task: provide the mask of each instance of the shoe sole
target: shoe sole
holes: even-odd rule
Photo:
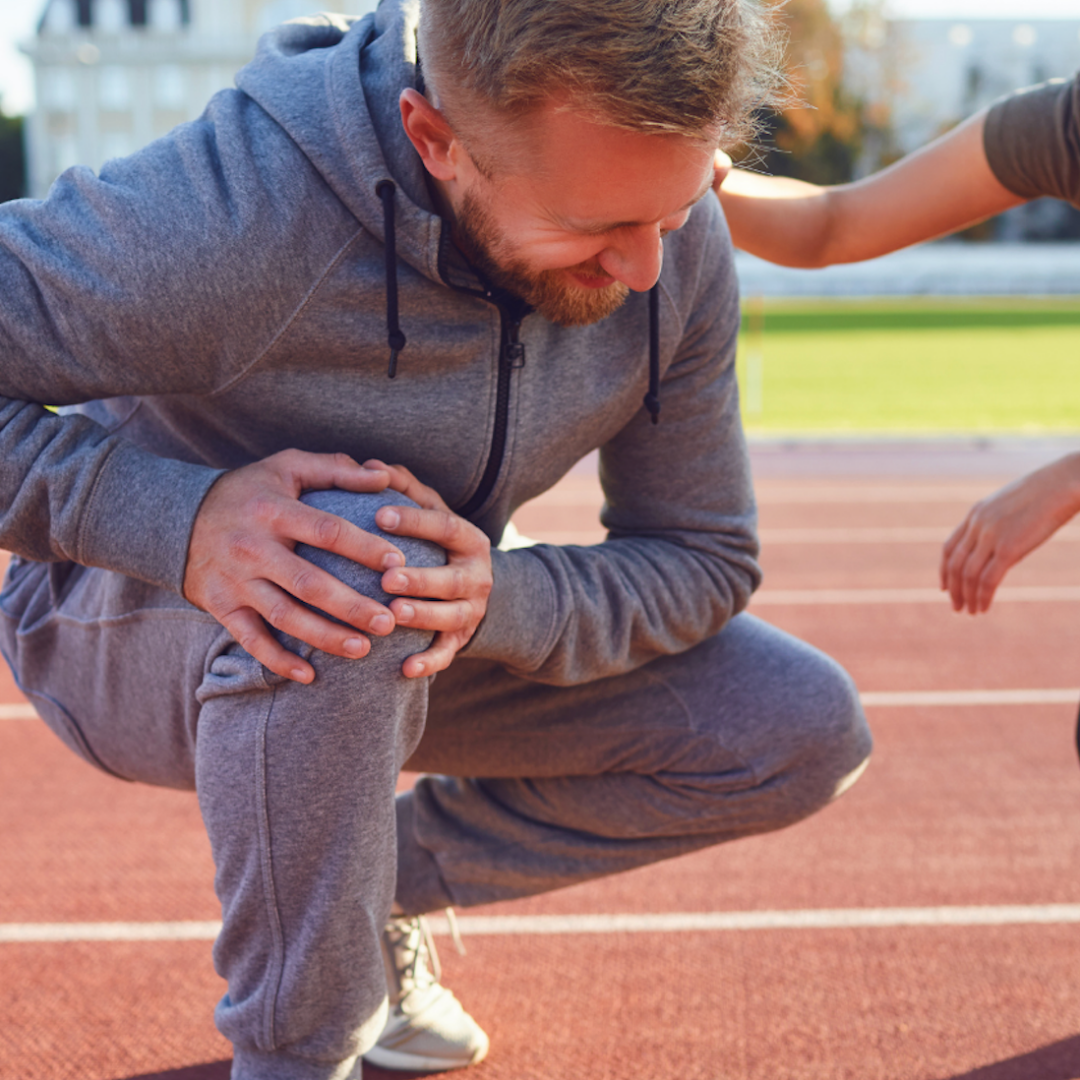
[[[391,1050],[376,1046],[363,1055],[363,1060],[377,1067],[394,1071],[437,1072],[463,1068],[479,1063],[486,1056],[487,1047],[480,1049],[470,1060],[454,1059],[441,1059],[417,1056]]]

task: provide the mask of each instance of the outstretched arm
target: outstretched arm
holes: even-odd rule
[[[943,136],[878,173],[848,184],[828,188],[781,177],[769,177],[733,168],[717,188],[736,246],[761,258],[784,265],[807,269],[868,259],[969,226],[1025,201],[998,182],[987,160],[983,140],[986,109]]]

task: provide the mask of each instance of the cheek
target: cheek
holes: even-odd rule
[[[518,254],[533,270],[540,271],[563,269],[594,261],[606,246],[604,238],[585,236],[564,236],[535,235],[523,238],[518,247]]]

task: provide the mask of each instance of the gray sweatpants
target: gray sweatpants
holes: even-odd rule
[[[331,1080],[360,1075],[356,1057],[374,1044],[386,1017],[386,989],[378,934],[395,898],[409,914],[534,894],[794,823],[827,804],[870,753],[870,739],[852,682],[829,657],[746,614],[685,654],[660,658],[634,672],[570,688],[544,685],[510,675],[498,665],[463,658],[433,680],[406,680],[399,671],[403,658],[425,648],[429,635],[402,629],[374,642],[368,658],[348,661],[291,645],[311,659],[318,677],[309,687],[275,677],[245,653],[215,621],[173,594],[108,571],[14,561],[0,598],[0,646],[24,692],[56,735],[90,763],[123,779],[196,790],[212,846],[224,923],[213,957],[229,988],[215,1013],[219,1029],[235,1044],[234,1080]],[[304,497],[373,531],[374,510],[402,498],[330,492]],[[386,602],[376,574],[334,556],[306,549],[304,553],[359,590]],[[411,564],[442,562],[441,550],[396,538]],[[432,773],[395,801],[395,783],[404,765]]]

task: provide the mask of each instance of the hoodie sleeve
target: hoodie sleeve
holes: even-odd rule
[[[342,229],[316,221],[303,194],[320,180],[284,132],[242,93],[226,92],[214,98],[205,115],[129,158],[108,163],[97,177],[84,167],[67,171],[44,200],[8,203],[0,212],[0,546],[34,560],[70,560],[114,570],[180,591],[194,516],[220,470],[152,455],[80,415],[56,415],[41,406],[74,404],[113,396],[212,393],[243,373],[265,351],[342,242]]]
[[[600,453],[600,473],[606,502],[600,519],[609,532],[606,542],[592,546],[543,545],[493,554],[495,581],[487,614],[466,655],[500,661],[516,674],[545,683],[572,685],[629,671],[660,655],[683,652],[715,633],[746,606],[761,577],[757,562],[756,515],[735,379],[735,354],[739,320],[737,289],[728,236],[718,211],[702,206],[712,220],[695,269],[681,285],[690,302],[665,294],[663,321],[679,319],[681,335],[662,384],[660,424],[653,426],[643,408]]]

